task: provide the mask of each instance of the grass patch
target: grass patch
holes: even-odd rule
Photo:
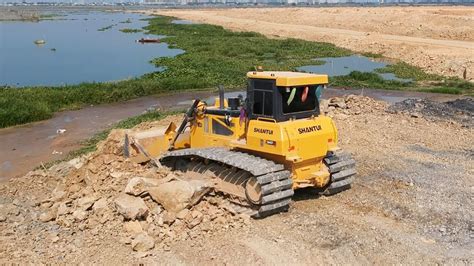
[[[385,80],[380,76],[376,73],[366,72],[352,71],[349,75],[333,77],[331,80],[331,84],[334,86],[341,87],[364,88],[374,88],[396,90],[401,90],[406,89],[414,85],[412,82],[404,82],[393,80]]]
[[[339,77],[334,77],[331,79],[333,86],[340,86],[358,88],[371,88],[395,90],[406,90],[441,93],[452,94],[459,94],[474,95],[474,84],[470,82],[454,77],[444,77],[439,75],[426,73],[418,67],[402,62],[395,63],[382,68],[376,69],[374,73],[363,73],[356,71],[352,72],[350,75]],[[375,73],[392,73],[397,77],[412,80],[412,82],[405,82],[393,80],[385,80]]]
[[[447,78],[443,80],[423,80],[408,82],[393,80],[385,80],[376,73],[353,71],[349,75],[343,76],[339,76],[331,78],[331,85],[338,87],[365,88],[372,88],[392,90],[404,90],[426,92],[450,94],[459,94],[474,95],[474,84],[466,81],[455,78]],[[404,78],[410,78],[409,76]]]
[[[403,62],[400,62],[375,70],[379,73],[394,73],[396,77],[410,79],[417,81],[415,90],[420,91],[441,93],[454,94],[465,94],[470,95],[474,94],[474,83],[469,82],[455,77],[444,77],[440,75],[426,73],[419,68]]]
[[[53,20],[57,18],[64,17],[66,16],[61,14],[57,14],[51,13],[53,14],[41,14],[39,17],[40,20]]]
[[[140,29],[135,29],[126,28],[118,30],[124,33],[136,33],[144,31]]]
[[[404,62],[400,62],[381,68],[377,69],[376,72],[381,73],[393,73],[397,78],[411,79],[415,81],[430,80],[442,80],[444,77],[434,74],[430,74],[425,72],[421,69]]]
[[[153,61],[156,65],[166,66],[167,71],[148,75],[159,80],[166,85],[178,90],[191,86],[206,87],[213,87],[220,84],[233,88],[243,88],[246,83],[245,72],[252,70],[255,66],[262,65],[267,70],[293,70],[298,66],[314,64],[313,59],[319,57],[333,57],[346,56],[351,54],[350,50],[343,49],[327,43],[320,43],[294,39],[279,40],[275,39],[269,39],[260,34],[252,32],[231,32],[220,26],[201,24],[171,24],[171,17],[157,17],[150,20],[149,25],[144,28],[153,34],[171,36],[162,39],[173,47],[184,49],[187,52],[174,58],[160,58]]]
[[[367,52],[359,54],[366,57],[377,58],[383,58],[385,57],[381,54],[373,53],[370,52]]]

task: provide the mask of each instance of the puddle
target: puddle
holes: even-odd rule
[[[364,56],[358,55],[351,55],[353,56],[341,57],[334,57],[320,58],[314,59],[320,61],[324,61],[325,63],[321,65],[311,65],[299,67],[298,70],[306,72],[315,73],[323,73],[327,74],[331,77],[336,76],[342,76],[350,74],[353,71],[368,72],[372,72],[378,68],[382,68],[388,65],[388,63],[374,61],[373,59]],[[410,82],[410,79],[404,79],[398,78],[392,73],[378,73],[383,79],[388,80],[394,80],[404,82]]]
[[[197,24],[197,23],[192,21],[186,20],[172,20],[171,23],[174,24],[189,25],[193,24]]]

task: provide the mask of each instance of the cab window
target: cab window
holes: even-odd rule
[[[294,113],[298,112],[311,111],[315,110],[317,106],[316,101],[317,101],[316,92],[316,86],[297,86],[295,87],[278,87],[278,90],[282,97],[282,109],[284,114]]]
[[[253,82],[254,91],[253,114],[260,115],[269,116],[273,116],[273,83],[269,81],[255,80]]]

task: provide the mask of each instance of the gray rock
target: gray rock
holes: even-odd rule
[[[65,203],[63,202],[64,203],[60,203],[57,210],[57,215],[59,216],[64,215],[68,213],[69,213],[69,209]]]
[[[143,232],[143,229],[140,223],[141,222],[135,221],[129,221],[124,223],[124,230],[133,235],[139,234]]]
[[[420,118],[423,116],[421,114],[417,112],[414,112],[410,114],[412,116],[410,117],[416,118]]]
[[[55,202],[62,200],[66,195],[65,188],[63,184],[58,184],[56,188],[55,188],[51,194],[51,201],[57,201]]]
[[[68,164],[69,164],[74,167],[74,168],[79,169],[84,165],[84,160],[85,162],[84,158],[80,157],[76,158],[75,158],[69,161],[68,160]]]
[[[48,211],[41,214],[40,213],[39,220],[42,222],[47,222],[52,221],[56,219],[57,211],[57,210],[52,209]]]
[[[336,107],[340,108],[345,109],[347,106],[345,102],[344,98],[334,97],[336,98],[332,98],[328,104],[328,106]]]
[[[170,225],[173,224],[173,223],[176,219],[177,218],[175,214],[171,212],[166,211],[163,215],[163,223],[166,224]]]
[[[159,185],[148,190],[148,192],[153,199],[164,207],[168,211],[176,213],[186,208],[190,204],[194,194],[194,190],[192,186],[188,182],[177,180],[173,181]]]
[[[192,211],[191,213],[192,221],[188,223],[187,227],[191,229],[193,228],[201,223],[203,219],[203,214],[201,212],[197,211]]]
[[[184,209],[182,210],[176,214],[176,218],[181,219],[181,220],[185,218],[189,213],[190,212],[189,209]]]
[[[195,205],[196,204],[200,201],[202,197],[210,192],[213,185],[211,182],[202,180],[192,180],[188,182],[191,187],[193,188],[194,192],[194,193],[191,199],[191,205]]]
[[[329,101],[326,99],[322,99],[320,102],[320,109],[322,113],[323,111],[323,113],[327,111],[329,105]]]
[[[72,215],[73,215],[74,219],[77,221],[82,221],[86,219],[87,219],[88,215],[89,214],[85,211],[81,209],[77,209],[79,210],[74,211]]]
[[[157,186],[163,183],[163,180],[151,178],[137,177],[133,177],[135,178],[130,179],[125,189],[125,193],[136,196],[138,196],[146,192],[148,188],[152,187]]]
[[[98,200],[93,204],[92,209],[95,211],[107,208],[107,200],[106,198],[102,198]]]
[[[78,208],[85,211],[90,209],[94,203],[95,203],[97,199],[93,196],[85,196],[77,201],[77,208]]]
[[[143,218],[147,218],[146,217],[149,211],[148,207],[145,205],[144,201],[140,198],[133,197],[125,194],[122,194],[115,199],[114,203],[117,210],[125,219],[131,220]]]
[[[145,233],[141,233],[134,238],[132,242],[132,247],[134,251],[143,252],[145,252],[154,248],[155,244],[154,240],[152,237]]]

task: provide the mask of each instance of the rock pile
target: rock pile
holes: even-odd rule
[[[407,99],[401,102],[396,103],[388,108],[388,112],[393,113],[397,113],[409,115],[418,118],[422,116],[432,120],[448,120],[455,121],[467,127],[474,127],[474,102],[472,98],[463,98],[452,101],[444,102],[438,102],[425,99]]]
[[[99,144],[96,152],[57,165],[51,168],[32,171],[27,175],[31,182],[24,181],[22,191],[31,192],[27,197],[31,202],[33,219],[48,226],[55,225],[70,232],[87,232],[93,235],[108,234],[118,235],[122,243],[129,245],[134,251],[146,252],[156,247],[167,250],[173,241],[191,239],[212,233],[223,228],[244,226],[249,223],[250,217],[229,213],[225,200],[212,192],[209,185],[202,181],[183,181],[178,173],[172,173],[168,169],[134,163],[124,158],[122,154],[123,141],[125,132],[121,130],[113,130],[105,141]],[[0,222],[12,222],[19,213],[19,209],[13,204],[1,205]],[[75,234],[59,235],[55,234],[54,241],[72,242]],[[46,188],[41,190],[42,184]]]
[[[383,112],[387,108],[387,104],[385,102],[377,101],[372,98],[364,96],[350,95],[342,97],[333,97],[329,99],[325,99],[321,100],[320,105],[321,112],[331,117],[336,117],[340,119],[346,118],[350,115],[358,115],[370,113]]]

